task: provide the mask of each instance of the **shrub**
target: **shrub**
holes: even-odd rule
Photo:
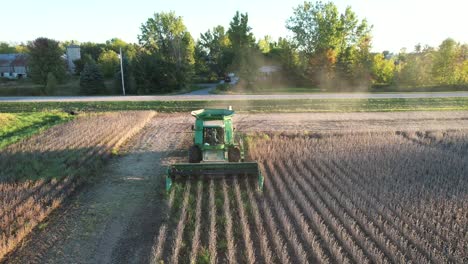
[[[47,76],[47,83],[45,89],[45,93],[46,95],[50,95],[54,93],[56,91],[57,85],[57,80],[55,76],[52,72],[49,72]]]
[[[80,92],[83,94],[99,94],[105,89],[104,78],[98,66],[94,63],[86,63],[84,67],[83,71],[80,76]]]

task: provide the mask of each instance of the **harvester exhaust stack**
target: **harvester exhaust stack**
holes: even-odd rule
[[[171,188],[174,180],[186,180],[192,177],[198,179],[207,177],[212,179],[221,177],[224,178],[236,175],[239,177],[256,177],[259,191],[263,189],[263,185],[264,179],[257,162],[244,162],[245,155],[243,143],[241,138],[235,136],[232,120],[234,112],[231,107],[228,109],[203,109],[195,111],[191,113],[196,119],[193,128],[194,132],[194,137],[193,144],[190,148],[188,153],[189,163],[182,163],[170,165],[167,170],[166,181],[166,189],[168,192]]]

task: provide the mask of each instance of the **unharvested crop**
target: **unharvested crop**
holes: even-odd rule
[[[68,123],[51,128],[43,133],[5,148],[0,153],[0,214],[0,259],[15,247],[24,237],[56,208],[82,183],[93,174],[108,157],[114,152],[130,137],[139,131],[154,114],[153,112],[129,112],[127,113],[107,113],[80,117]]]
[[[264,193],[256,191],[256,184],[240,175],[233,176],[234,179],[200,181],[194,178],[185,185],[178,183],[170,195],[179,205],[173,206],[166,223],[161,228],[154,242],[158,248],[165,244],[166,248],[152,257],[153,263],[176,259],[180,262],[237,263],[463,263],[468,262],[468,177],[468,130],[441,130],[435,131],[351,132],[336,133],[252,135],[249,145],[249,158],[259,161],[266,178]],[[181,235],[181,221],[195,223],[194,232],[189,228]],[[192,201],[193,208],[186,208],[186,201]],[[176,245],[179,257],[173,256]],[[210,231],[200,233],[200,227]],[[186,210],[193,219],[187,218]],[[198,187],[189,189],[190,184]]]

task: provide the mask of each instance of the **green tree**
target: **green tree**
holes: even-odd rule
[[[465,44],[460,46],[457,58],[457,64],[455,68],[455,78],[457,83],[460,84],[468,84],[468,44]]]
[[[223,76],[227,71],[228,66],[232,64],[232,55],[229,38],[225,31],[224,27],[218,26],[200,35],[200,39],[197,44],[198,49],[197,54],[197,58],[202,61],[199,62],[200,67],[204,67],[202,65],[208,66],[208,74],[211,75]]]
[[[80,51],[82,56],[86,54],[90,55],[93,60],[96,61],[97,61],[102,52],[106,50],[106,44],[101,43],[85,42],[80,44]]]
[[[141,83],[145,78],[135,76],[138,84],[153,92],[159,92],[165,90],[170,90],[179,89],[189,84],[193,75],[195,44],[181,17],[176,16],[174,12],[166,13],[155,13],[153,17],[148,19],[141,27],[141,35],[138,35],[139,43],[143,49],[140,54],[139,61],[146,62],[142,65],[157,66],[159,75],[158,78],[165,81],[156,81],[152,75],[150,79],[154,81],[153,89],[145,82]],[[149,55],[157,63],[146,63]],[[168,87],[158,87],[163,83],[171,86]],[[135,70],[135,75],[140,73]],[[160,66],[166,66],[161,69]]]
[[[422,48],[419,44],[415,48],[416,52],[412,53],[406,53],[406,49],[403,49],[398,56],[396,71],[395,81],[398,86],[405,87],[412,87],[434,85],[434,75],[432,74],[434,55],[434,49],[430,47],[426,47]]]
[[[98,64],[105,78],[112,78],[118,70],[120,62],[120,60],[117,53],[112,50],[107,50],[103,52],[99,56],[98,60]]]
[[[204,81],[208,79],[209,79],[212,74],[211,68],[210,66],[214,64],[210,59],[208,53],[203,47],[200,43],[200,41],[197,41],[195,48],[194,56],[195,60],[194,69],[195,75],[199,77],[199,79]]]
[[[271,37],[272,36],[267,35],[266,36],[258,41],[258,46],[261,52],[265,54],[270,52],[270,49],[271,51],[273,45],[273,41]]]
[[[16,49],[15,46],[12,46],[8,43],[4,42],[0,42],[0,54],[5,54],[16,53]]]
[[[292,42],[285,38],[280,37],[277,42],[270,44],[271,48],[267,56],[267,57],[280,64],[283,73],[283,77],[285,77],[287,82],[291,85],[301,85],[303,77],[301,74],[302,71],[300,63],[300,56],[295,46]]]
[[[248,13],[242,14],[238,10],[230,23],[230,27],[227,33],[232,47],[235,53],[239,53],[244,48],[249,48],[255,46],[255,39],[253,33],[251,32],[252,28],[248,24]]]
[[[20,44],[15,46],[16,53],[28,53],[28,50],[27,45],[26,45],[22,43]]]
[[[80,92],[83,94],[89,95],[102,93],[105,89],[104,78],[97,64],[93,63],[86,63],[83,71],[80,76]]]
[[[49,72],[47,76],[47,82],[45,90],[46,94],[49,95],[53,94],[56,90],[57,86],[57,80],[54,75],[53,73]]]
[[[383,53],[380,53],[373,56],[372,65],[372,74],[374,83],[379,84],[389,84],[393,82],[395,67],[395,63],[393,59],[387,59],[385,58]]]
[[[334,78],[342,76],[352,81],[366,77],[368,68],[371,62],[370,51],[370,42],[371,38],[370,34],[371,28],[365,19],[359,20],[354,12],[348,6],[343,14],[340,14],[337,7],[332,2],[324,3],[319,1],[315,3],[307,2],[294,9],[294,15],[287,20],[286,26],[293,34],[295,43],[303,55],[304,58],[303,63],[307,64],[304,68],[305,74],[313,83],[328,82],[332,82]]]
[[[231,46],[231,50],[233,59],[230,69],[238,73],[242,81],[246,82],[248,86],[251,86],[256,79],[260,61],[258,60],[262,58],[261,53],[258,49],[253,33],[251,32],[252,28],[248,24],[248,13],[242,14],[238,10],[230,23],[230,27],[227,32]]]
[[[44,86],[44,89],[47,82],[47,76],[50,72],[54,75],[58,82],[62,82],[66,76],[65,63],[62,58],[63,52],[60,47],[58,42],[54,40],[45,38],[40,38],[28,43],[29,59],[29,73],[32,79],[35,83],[40,84]]]
[[[433,74],[436,83],[441,85],[446,84],[456,84],[457,80],[455,74],[457,66],[457,61],[459,54],[460,45],[454,40],[450,38],[448,38],[441,43],[438,50],[434,53]]]
[[[86,54],[82,54],[80,59],[74,60],[73,62],[75,66],[75,73],[76,75],[80,75],[83,70],[86,63],[96,63],[91,56],[91,55],[84,53]]]
[[[114,38],[107,41],[106,42],[106,48],[107,50],[111,50],[118,54],[119,54],[121,48],[125,57],[126,57],[131,60],[135,58],[137,51],[137,46],[133,44],[130,44],[118,38]]]

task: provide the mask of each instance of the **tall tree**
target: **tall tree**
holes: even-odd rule
[[[162,72],[159,78],[166,79],[165,83],[171,87],[155,87],[152,92],[157,92],[166,89],[177,89],[187,85],[191,80],[193,73],[195,44],[191,36],[183,22],[182,17],[176,16],[174,12],[163,13],[155,13],[153,17],[148,19],[141,27],[141,35],[138,36],[139,42],[143,49],[140,59],[146,61],[146,56],[153,56],[153,59],[157,61],[159,66],[164,65],[167,67],[159,68]],[[138,80],[142,80],[142,78],[135,78]],[[157,82],[154,84],[161,84],[161,82]],[[151,65],[146,63],[143,65]]]
[[[40,38],[28,43],[29,59],[29,69],[30,75],[33,81],[44,86],[44,89],[47,82],[47,77],[50,72],[57,80],[59,82],[63,81],[66,75],[65,63],[62,58],[63,52],[59,45],[59,42],[51,39],[45,38]]]
[[[81,53],[82,57],[85,53],[86,54],[90,55],[93,60],[96,61],[97,61],[102,52],[106,50],[106,44],[100,43],[86,42],[80,44]]]
[[[0,42],[0,54],[3,54],[16,53],[16,48],[8,43],[4,42]]]
[[[270,52],[266,55],[275,62],[279,63],[281,67],[284,76],[290,85],[296,85],[301,83],[302,78],[301,73],[299,52],[297,50],[295,46],[292,42],[285,38],[279,37],[278,41],[270,44]]]
[[[343,14],[340,14],[337,7],[332,2],[324,3],[319,1],[315,3],[307,2],[294,9],[294,15],[287,20],[286,27],[293,33],[295,42],[298,48],[303,54],[306,59],[304,61],[307,65],[304,69],[313,82],[322,81],[328,82],[340,75],[350,79],[363,78],[366,74],[364,71],[370,64],[371,59],[369,51],[371,38],[370,33],[371,28],[365,19],[359,20],[354,12],[348,6]]]
[[[241,14],[238,10],[230,23],[230,27],[227,32],[231,44],[231,48],[233,56],[233,62],[229,68],[238,73],[240,77],[243,81],[246,81],[248,86],[254,82],[256,78],[259,65],[262,55],[257,46],[253,33],[251,32],[252,28],[248,24],[248,13]]]
[[[121,48],[125,57],[126,57],[131,60],[135,58],[137,50],[137,49],[136,45],[132,44],[130,44],[118,38],[113,38],[107,41],[106,42],[106,49],[114,51],[115,53],[119,53]]]
[[[265,54],[270,52],[270,49],[271,51],[273,45],[273,41],[271,37],[272,36],[267,35],[258,41],[258,46],[261,52]]]
[[[227,67],[232,64],[232,52],[230,46],[230,41],[228,35],[227,35],[223,26],[217,26],[210,30],[200,35],[198,44],[199,48],[199,58],[205,60],[205,64],[209,69],[209,71],[219,76],[223,76],[227,71]]]
[[[230,42],[235,53],[241,52],[242,49],[246,48],[250,48],[255,46],[255,39],[253,33],[251,32],[252,28],[248,24],[248,13],[242,14],[238,10],[230,23],[230,27],[227,32],[229,37]]]
[[[105,89],[104,78],[97,64],[93,63],[86,63],[83,71],[80,76],[80,92],[87,95],[98,94],[102,93]]]
[[[105,78],[110,78],[114,77],[115,73],[120,69],[119,66],[120,60],[117,53],[115,51],[111,50],[107,50],[107,51],[102,52],[98,59],[98,63],[101,69],[103,74]]]
[[[457,82],[455,75],[456,66],[459,52],[459,44],[452,39],[448,38],[441,43],[437,52],[435,52],[433,68],[433,73],[435,80],[438,84],[456,84]]]
[[[374,83],[379,84],[389,84],[393,81],[395,68],[395,63],[393,59],[386,59],[383,53],[380,53],[373,56],[372,70],[372,74],[374,82]]]

